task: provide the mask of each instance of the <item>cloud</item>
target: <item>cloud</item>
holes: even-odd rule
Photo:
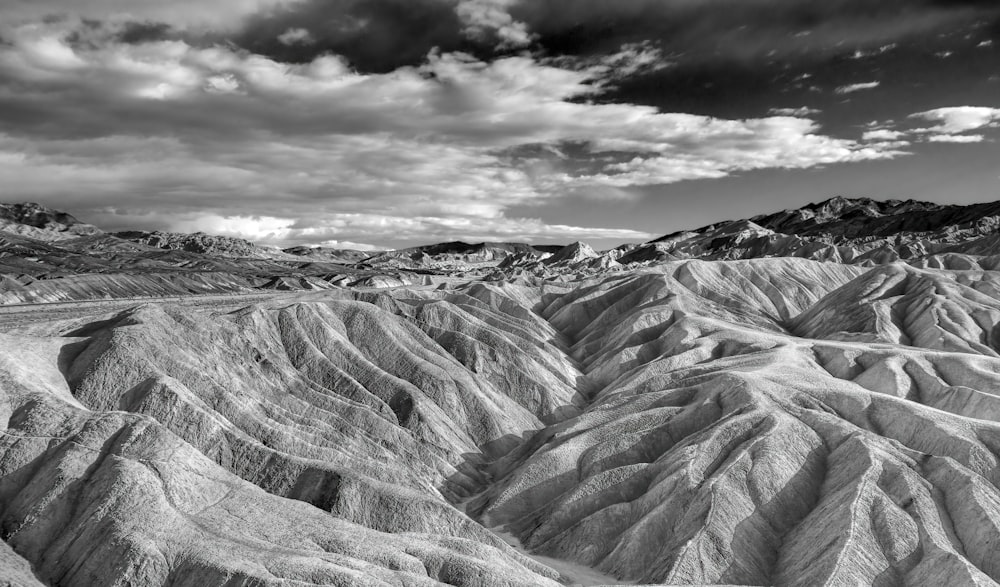
[[[458,13],[461,0],[299,0],[284,3],[274,8],[260,11],[237,23],[235,32],[224,31],[213,39],[218,42],[224,41],[279,62],[306,63],[326,54],[335,54],[344,58],[357,71],[371,73],[387,73],[404,66],[417,66],[424,62],[428,53],[435,48],[446,53],[462,49],[481,48],[484,56],[492,55],[494,47],[504,38],[515,41],[518,30],[516,23],[511,22],[505,28],[497,19],[500,13],[488,12],[471,5],[465,14],[467,21],[463,22]],[[314,41],[309,44],[288,45],[279,41],[279,36],[291,29],[307,30]]]
[[[179,27],[206,30],[228,30],[241,24],[244,17],[298,4],[301,0],[215,0],[207,2],[203,0],[173,0],[166,2],[155,0],[74,0],[70,3],[63,0],[5,0],[3,10],[5,23],[14,26],[28,22],[36,22],[55,16],[88,19],[93,21],[120,20],[167,23]]]
[[[834,91],[838,94],[844,95],[860,91],[870,90],[881,86],[879,81],[870,82],[858,83],[837,87]]]
[[[349,213],[329,213],[317,215],[305,226],[300,219],[265,216],[230,216],[184,212],[158,214],[156,218],[146,213],[131,213],[114,209],[96,210],[89,219],[101,226],[134,228],[138,227],[166,229],[181,232],[200,232],[246,239],[283,248],[304,244],[363,250],[385,249],[387,247],[348,240],[354,238],[374,238],[387,242],[431,242],[447,240],[488,241],[537,241],[542,240],[562,242],[577,240],[604,239],[643,241],[653,237],[652,233],[630,230],[550,224],[534,218],[508,218],[476,219],[436,216],[390,216],[379,214]]]
[[[544,58],[540,62],[547,65],[598,74],[608,82],[625,80],[665,69],[675,65],[664,53],[650,42],[624,44],[612,52],[586,56],[559,56]]]
[[[932,135],[927,138],[928,142],[951,143],[977,143],[981,142],[986,138],[982,135]]]
[[[909,118],[937,122],[936,126],[928,128],[917,129],[911,132],[921,132],[950,135],[988,127],[995,127],[1000,121],[1000,108],[964,106],[958,107],[945,107],[912,114]]]
[[[512,48],[528,46],[532,41],[533,37],[529,32],[525,23],[514,20],[509,11],[510,7],[515,4],[518,0],[460,0],[456,7],[456,12],[459,18],[464,25],[463,34],[475,38],[494,36],[498,39],[500,48]]]
[[[859,60],[878,56],[888,52],[896,48],[898,46],[894,43],[890,43],[879,47],[867,50],[861,49],[855,50],[849,57],[850,59]]]
[[[372,252],[385,250],[385,247],[381,247],[366,243],[361,243],[349,241],[337,240],[331,240],[327,241],[323,241],[315,244],[314,247],[321,247],[345,250],[355,250],[359,251]]]
[[[863,133],[862,140],[867,141],[899,142],[903,139],[910,141],[941,143],[978,143],[986,140],[985,135],[980,133],[972,134],[962,134],[970,132],[1000,127],[1000,108],[969,106],[945,107],[914,113],[907,117],[907,121],[882,123],[873,123],[869,126],[873,129]],[[927,121],[937,123],[932,126],[918,126],[914,123]]]
[[[290,28],[277,37],[278,41],[285,45],[289,46],[299,44],[311,44],[315,41],[310,32],[303,28]]]
[[[768,113],[772,116],[782,116],[799,117],[803,118],[813,116],[823,112],[820,110],[803,106],[796,108],[771,108]]]
[[[747,121],[730,126],[731,139],[740,137],[737,141],[721,140],[695,146],[689,145],[675,151],[667,150],[651,156],[641,156],[607,167],[616,173],[601,178],[609,185],[646,185],[668,183],[690,179],[721,178],[736,172],[767,168],[800,169],[830,164],[890,158],[906,154],[897,148],[903,145],[872,143],[863,144],[816,134],[818,126],[809,119],[786,117],[771,118]]]
[[[862,139],[866,141],[893,141],[901,138],[907,134],[905,132],[886,129],[878,129],[870,131],[863,132]]]
[[[433,238],[645,238],[637,233],[602,227],[580,227],[532,218],[524,210],[574,198],[619,199],[627,188],[723,176],[753,169],[798,168],[899,156],[897,148],[828,136],[809,118],[783,116],[741,120],[660,111],[655,107],[600,101],[601,93],[616,82],[615,69],[600,60],[570,68],[519,54],[486,62],[465,54],[430,52],[423,64],[382,74],[358,73],[343,57],[326,54],[300,64],[284,63],[230,46],[199,47],[182,40],[159,40],[130,45],[105,34],[99,44],[72,44],[70,22],[19,26],[0,49],[0,180],[7,198],[71,203],[75,212],[97,215],[110,223],[129,221],[167,224],[169,228],[197,228],[277,243],[341,240],[381,243]],[[648,65],[648,51],[628,46],[616,53]]]

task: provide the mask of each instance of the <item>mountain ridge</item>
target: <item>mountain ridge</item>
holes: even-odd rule
[[[675,232],[644,243],[630,244],[599,252],[580,242],[564,246],[454,241],[387,251],[342,251],[302,246],[278,250],[240,239],[212,235],[135,231],[105,233],[66,214],[34,204],[6,205],[7,224],[0,226],[0,303],[90,299],[135,289],[148,295],[326,289],[349,286],[380,287],[439,284],[450,279],[477,279],[528,284],[554,279],[572,279],[640,269],[683,259],[720,260],[790,257],[871,266],[903,261],[917,267],[956,269],[992,269],[1000,266],[1000,202],[961,206],[897,200],[835,197],[798,208],[713,224],[698,229]]]

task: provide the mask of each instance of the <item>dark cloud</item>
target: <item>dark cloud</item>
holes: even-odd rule
[[[476,47],[463,37],[454,2],[439,0],[308,0],[300,3],[259,14],[248,19],[242,30],[231,39],[236,45],[281,61],[304,63],[323,53],[332,53],[346,57],[359,71],[383,73],[404,66],[422,63],[431,49],[436,47],[443,51],[470,50]],[[287,44],[279,38],[288,31],[296,29],[308,31],[314,42],[307,44]]]

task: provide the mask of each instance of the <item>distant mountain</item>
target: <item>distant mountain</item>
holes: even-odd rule
[[[34,203],[18,203],[14,204],[0,204],[0,231],[21,235],[41,240],[55,241],[89,235],[103,234],[101,230],[94,226],[80,221],[68,213],[62,212]]]
[[[867,264],[880,264],[899,260],[921,262],[934,266],[951,264],[974,265],[980,260],[970,258],[1000,254],[981,240],[994,238],[1000,226],[1000,202],[961,206],[897,200],[878,201],[868,198],[847,198],[838,196],[803,208],[713,224],[697,229],[672,233],[630,250],[620,261],[626,264],[633,261],[643,262],[690,258],[716,260],[773,257],[801,257],[815,260]]]
[[[230,237],[210,235],[202,232],[186,233],[132,231],[114,232],[114,237],[162,249],[180,250],[195,253],[238,258],[271,258],[282,254],[280,250],[261,246],[244,239]]]
[[[454,277],[532,284],[557,278],[562,281],[608,273],[624,272],[684,260],[741,260],[761,258],[796,258],[863,266],[881,265],[901,261],[918,268],[1000,269],[1000,202],[962,206],[926,202],[837,197],[800,208],[712,224],[704,227],[672,233],[643,244],[631,244],[600,252],[581,242],[563,246],[520,243],[472,243],[453,241],[395,250],[370,252],[301,246],[283,250],[262,246],[243,239],[196,233],[129,231],[106,233],[63,212],[32,203],[0,205],[0,303],[136,295],[346,287],[384,288],[405,285],[431,285]]]
[[[284,249],[283,252],[295,256],[308,258],[314,260],[320,260],[329,262],[351,264],[361,262],[370,257],[378,253],[378,252],[347,249],[339,249],[324,247],[298,246]]]
[[[508,258],[517,256],[539,259],[560,250],[563,246],[531,245],[524,243],[480,243],[472,244],[459,241],[448,242],[389,251],[371,257],[365,262],[374,265],[399,265],[412,268],[469,269],[485,266],[496,266]]]

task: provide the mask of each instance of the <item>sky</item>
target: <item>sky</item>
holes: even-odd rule
[[[326,0],[4,0],[0,5],[0,198],[7,202],[36,201],[109,230],[143,229],[220,234],[283,247],[302,244],[365,249],[402,247],[451,240],[562,243],[583,240],[600,249],[720,221],[793,208],[839,195],[963,204],[1000,199],[1000,4],[991,0]]]

